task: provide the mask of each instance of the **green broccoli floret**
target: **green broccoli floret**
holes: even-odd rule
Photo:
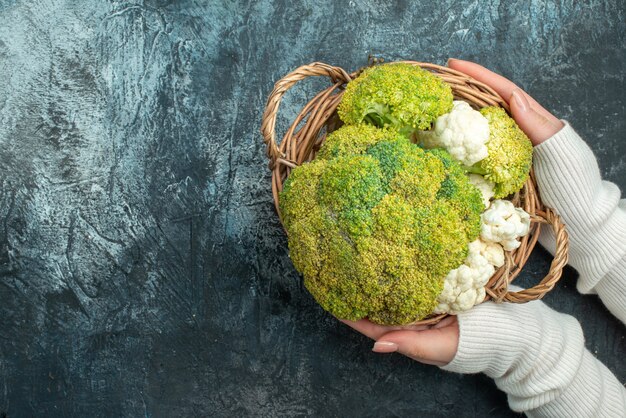
[[[481,114],[488,120],[490,132],[489,139],[486,144],[489,155],[469,168],[470,172],[483,175],[488,180],[495,183],[494,194],[496,199],[503,198],[515,193],[521,189],[528,178],[531,169],[533,148],[529,139],[510,116],[500,107],[491,106],[480,109]]]
[[[289,237],[290,256],[297,270],[303,274],[305,286],[323,308],[340,318],[356,320],[364,317],[381,324],[404,324],[427,317],[435,308],[446,274],[464,262],[469,243],[477,238],[480,226],[480,214],[483,208],[480,193],[468,180],[459,164],[443,150],[425,151],[397,132],[389,129],[378,129],[367,125],[345,126],[330,134],[315,160],[294,169],[286,181],[280,196],[281,216]]]
[[[384,129],[379,129],[370,125],[344,125],[339,129],[329,134],[326,140],[317,155],[315,159],[331,159],[343,154],[361,154],[372,145],[383,140],[392,140],[398,136]]]
[[[450,86],[432,73],[417,66],[403,63],[392,63],[367,68],[356,78],[348,83],[338,110],[339,117],[346,125],[367,123],[380,127],[390,127],[409,137],[416,131],[430,128],[435,119],[441,115],[450,111],[453,105],[453,95]]]

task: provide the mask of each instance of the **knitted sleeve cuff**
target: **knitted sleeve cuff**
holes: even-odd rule
[[[526,411],[529,416],[612,416],[615,411],[623,414],[626,395],[626,391],[612,373],[586,350],[581,327],[573,317],[556,312],[540,301],[522,304],[486,302],[458,315],[460,336],[457,353],[453,360],[441,369],[459,373],[484,373],[495,380],[497,386],[507,394],[510,408],[518,412]]]
[[[583,349],[583,338],[580,326],[573,317],[556,312],[539,300],[523,304],[485,302],[467,311],[458,314],[459,330],[459,343],[455,358],[442,369],[460,373],[476,373],[483,372],[488,376],[496,379],[496,383],[511,387],[503,388],[508,394],[517,390],[514,383],[515,377],[510,374],[513,365],[519,366],[528,361],[534,363],[538,355],[547,356],[553,360],[564,355],[573,361],[580,356]],[[563,343],[564,333],[568,334],[568,350],[564,350]],[[563,370],[563,378],[574,372],[567,368]],[[546,368],[546,376],[556,372]]]

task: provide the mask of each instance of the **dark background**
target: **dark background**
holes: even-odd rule
[[[449,56],[476,60],[518,82],[555,114],[570,121],[597,153],[603,176],[626,189],[625,98],[625,1],[424,1],[420,2],[344,1],[158,1],[0,0],[0,417],[61,416],[456,416],[511,416],[505,397],[486,376],[459,376],[394,355],[371,354],[371,343],[322,311],[306,292],[288,257],[285,238],[272,205],[269,177],[259,126],[265,100],[276,80],[299,65],[318,60],[354,70],[366,64],[370,53],[393,59],[413,59],[443,64]],[[624,326],[611,316],[595,296],[580,296],[575,289],[576,272],[567,270],[561,284],[545,302],[582,320],[588,346],[622,381],[626,381]],[[305,102],[324,82],[305,82],[287,96],[279,118],[280,133]],[[527,286],[547,271],[550,256],[538,248],[522,278]]]

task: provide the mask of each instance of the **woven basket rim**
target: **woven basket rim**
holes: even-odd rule
[[[272,192],[277,213],[280,218],[279,195],[283,184],[292,169],[315,158],[315,154],[325,139],[325,131],[337,123],[336,109],[341,99],[345,85],[358,75],[360,71],[349,73],[342,68],[319,62],[315,62],[299,67],[276,82],[273,90],[268,98],[262,120],[261,129],[272,174]],[[523,303],[539,299],[552,290],[562,275],[563,267],[567,264],[569,242],[564,223],[553,210],[544,206],[539,195],[532,168],[531,174],[521,191],[514,195],[511,201],[531,215],[531,232],[522,238],[518,249],[505,253],[505,264],[497,270],[485,287],[487,296],[484,301]],[[510,113],[508,103],[492,88],[457,70],[431,63],[405,60],[391,62],[415,65],[430,71],[452,87],[455,100],[464,100],[476,108],[488,106],[500,106]],[[537,285],[520,291],[509,291],[509,284],[518,276],[536,244],[542,225],[547,225],[553,229],[556,240],[556,250],[548,272]],[[317,93],[303,108],[291,124],[280,143],[276,141],[276,119],[281,101],[285,93],[301,80],[314,76],[330,78],[330,86]],[[416,321],[412,325],[433,325],[450,314],[440,314]]]

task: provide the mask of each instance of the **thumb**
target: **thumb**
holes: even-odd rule
[[[381,336],[374,345],[373,351],[383,353],[398,352],[406,356],[423,363],[441,366],[448,364],[454,357],[457,351],[459,336],[458,326],[450,326],[442,328],[435,328],[421,331],[405,330],[393,331]]]
[[[512,116],[520,127],[526,134],[534,145],[538,145],[558,132],[563,127],[563,123],[554,116],[550,118],[543,114],[538,112],[533,108],[525,94],[521,89],[515,89],[512,93],[509,101]]]

